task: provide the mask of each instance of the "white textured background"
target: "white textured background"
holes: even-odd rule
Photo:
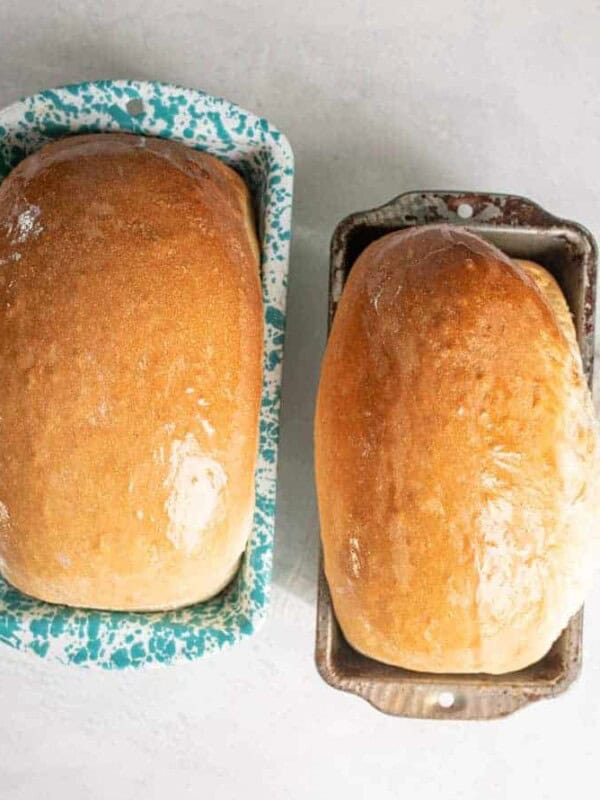
[[[317,518],[312,484],[311,427],[313,400],[325,332],[328,241],[335,224],[344,214],[376,205],[408,188],[468,188],[525,194],[557,214],[577,219],[600,236],[600,101],[600,3],[578,0],[569,3],[465,0],[419,2],[312,0],[253,3],[242,0],[83,0],[67,2],[1,0],[0,5],[0,106],[43,87],[98,77],[155,78],[197,87],[226,97],[273,120],[289,136],[298,159],[274,596],[270,620],[262,633],[238,649],[206,661],[169,669],[109,674],[62,668],[0,649],[0,797],[5,800],[79,800],[281,798],[520,800],[599,797],[597,765],[600,734],[600,587],[587,605],[583,677],[566,695],[494,723],[435,723],[386,718],[358,699],[335,692],[320,681],[313,664]]]

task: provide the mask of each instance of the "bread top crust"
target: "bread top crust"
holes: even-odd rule
[[[247,189],[239,176],[217,159],[172,142],[123,134],[75,136],[46,146],[20,164],[0,186],[0,566],[5,577],[23,591],[52,602],[112,609],[166,608],[188,604],[216,593],[232,576],[249,534],[254,505],[254,483],[262,377],[263,316],[257,245]]]
[[[372,658],[411,669],[436,672],[508,672],[542,658],[581,603],[597,558],[599,464],[597,430],[566,303],[553,279],[542,268],[516,264],[495,248],[462,228],[430,226],[392,233],[373,243],[363,252],[352,269],[336,313],[323,364],[316,414],[316,471],[325,567],[336,615],[350,644]]]

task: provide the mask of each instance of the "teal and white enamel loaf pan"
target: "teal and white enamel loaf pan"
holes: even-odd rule
[[[0,177],[5,177],[24,157],[52,139],[83,132],[126,131],[172,139],[213,154],[241,172],[253,195],[262,253],[262,279],[265,315],[265,337],[262,404],[260,420],[260,446],[256,477],[256,501],[253,529],[239,572],[230,586],[213,600],[183,609],[158,613],[126,613],[100,612],[46,604],[23,595],[0,578],[0,641],[11,647],[67,663],[115,669],[198,658],[232,644],[253,633],[264,619],[268,604],[273,550],[280,398],[293,180],[293,156],[286,138],[268,122],[222,99],[194,90],[159,83],[118,80],[90,82],[40,92],[0,111]]]

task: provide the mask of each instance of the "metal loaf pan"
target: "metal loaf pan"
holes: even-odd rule
[[[597,249],[591,234],[581,225],[555,217],[530,200],[517,196],[460,192],[430,191],[403,194],[381,207],[349,216],[339,223],[334,233],[331,248],[329,306],[329,325],[332,321],[346,280],[354,262],[367,245],[388,232],[408,227],[442,222],[465,226],[497,246],[511,257],[529,259],[542,264],[556,277],[565,295],[573,315],[587,379],[592,386],[593,371]],[[359,654],[346,642],[335,617],[321,559],[319,582],[316,646],[316,664],[323,679],[335,688],[358,695],[383,712],[397,716],[440,719],[490,719],[507,715],[536,700],[553,697],[565,691],[580,672],[583,611],[576,614],[549,652],[541,661],[522,670],[504,675],[473,675],[420,673],[385,665]]]

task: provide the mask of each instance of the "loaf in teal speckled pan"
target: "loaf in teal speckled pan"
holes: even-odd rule
[[[264,619],[269,595],[273,545],[280,394],[293,179],[293,158],[287,139],[269,123],[224,100],[193,90],[153,82],[98,81],[44,91],[0,111],[0,174],[2,178],[27,155],[51,140],[75,133],[122,130],[177,140],[217,156],[243,174],[251,191],[257,212],[262,253],[262,275],[265,310],[265,343],[259,453],[256,476],[256,502],[253,529],[241,567],[233,583],[213,600],[183,609],[157,613],[121,613],[84,610],[46,604],[23,595],[0,578],[0,641],[9,646],[68,663],[120,668],[198,658],[250,635]]]

